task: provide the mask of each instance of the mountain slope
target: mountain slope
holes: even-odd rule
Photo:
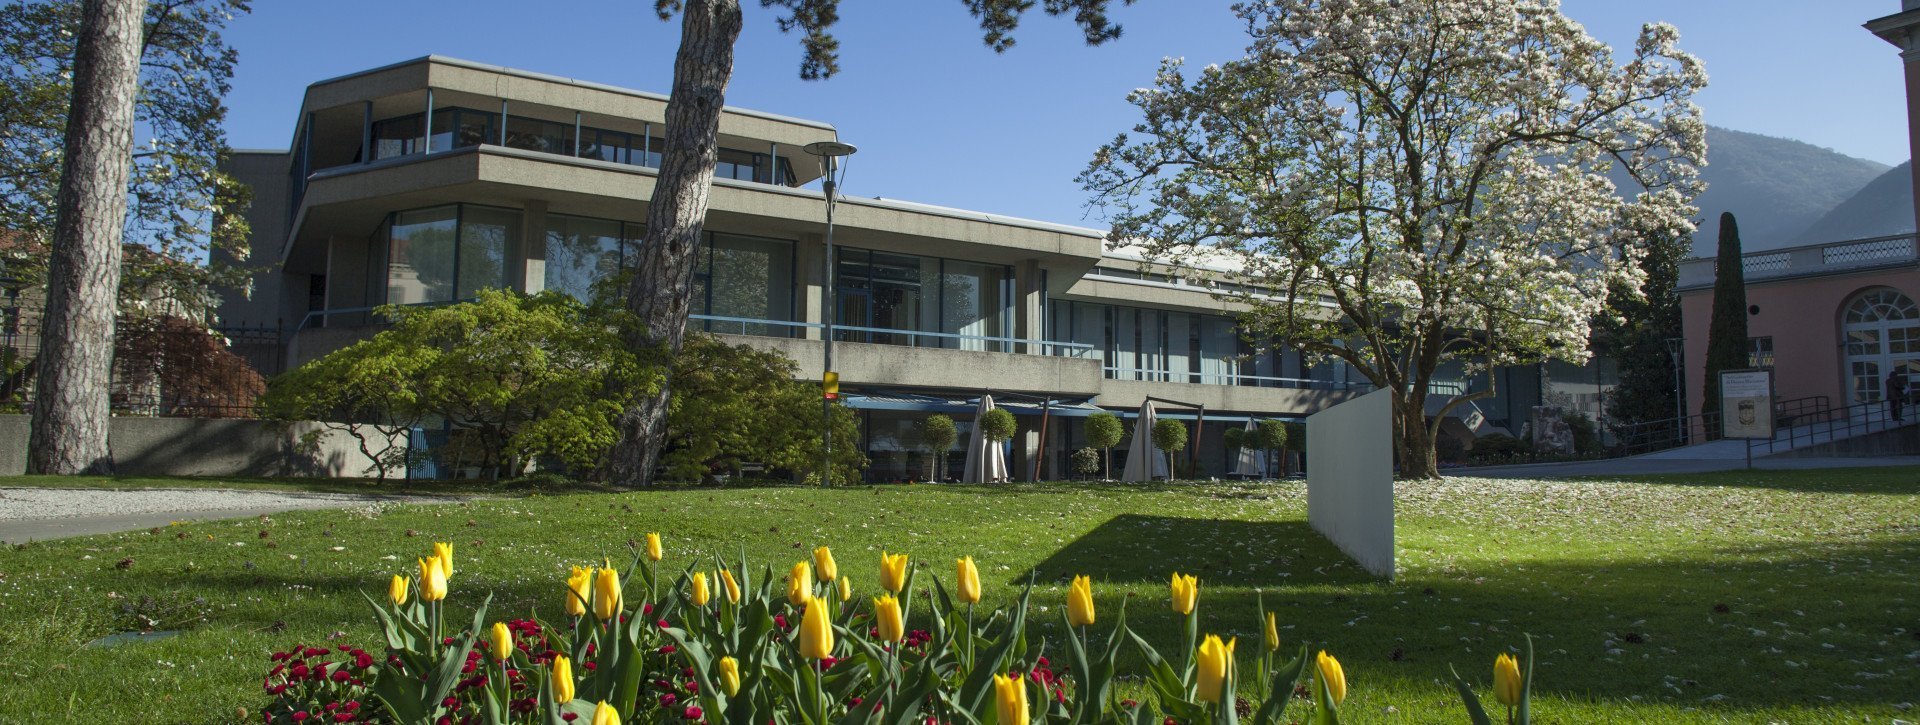
[[[1694,239],[1693,252],[1696,256],[1713,256],[1721,212],[1732,211],[1737,218],[1745,252],[1789,246],[1799,241],[1804,230],[1887,171],[1887,165],[1848,156],[1803,142],[1710,126],[1707,133],[1708,164],[1701,169],[1701,177],[1709,186],[1697,200],[1702,224]]]
[[[1821,217],[1796,237],[1795,244],[1810,244],[1914,232],[1916,227],[1912,165],[1911,160],[1887,171]]]

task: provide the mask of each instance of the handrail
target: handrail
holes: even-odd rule
[[[1309,389],[1334,389],[1339,390],[1352,389],[1357,383],[1321,380],[1250,375],[1231,373],[1194,373],[1142,368],[1127,368],[1108,366],[1103,368],[1103,374],[1110,379],[1116,379],[1115,374],[1146,376],[1133,378],[1145,382],[1158,382],[1239,386],[1241,381],[1251,380],[1258,382],[1272,381],[1282,383],[1278,385],[1254,385],[1246,387],[1267,387]],[[1221,379],[1226,382],[1207,382],[1207,378]],[[1201,379],[1199,383],[1194,383],[1193,378]]]
[[[1094,349],[1091,344],[1050,341],[1033,339],[882,328],[836,324],[832,327],[835,333],[850,332],[873,334],[902,335],[914,342],[921,337],[967,341],[991,342],[1012,345],[1028,345],[1041,347],[1043,354],[1052,355],[1054,350],[1064,350],[1074,357],[1079,357]],[[688,319],[715,322],[727,322],[741,325],[742,335],[747,325],[760,325],[812,329],[822,329],[826,327],[823,323],[794,321],[769,320],[698,314],[693,314]]]
[[[1876,432],[1875,424],[1882,424],[1881,430],[1889,430],[1910,424],[1906,421],[1892,421],[1887,401],[1858,402],[1838,409],[1829,409],[1825,425],[1807,424],[1789,426],[1777,431],[1772,438],[1748,440],[1748,453],[1765,452],[1758,455],[1770,455],[1784,443],[1784,450],[1793,450],[1800,447],[1802,438],[1808,445],[1834,442],[1852,437],[1857,432]],[[1833,412],[1841,413],[1837,420],[1831,416]]]

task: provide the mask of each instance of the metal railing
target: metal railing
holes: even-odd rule
[[[1145,368],[1110,367],[1103,367],[1103,375],[1108,379],[1174,383],[1276,388],[1350,390],[1360,384],[1335,381],[1222,373],[1195,373],[1188,371],[1173,371]]]
[[[1013,352],[1021,345],[1039,354],[1074,357],[1083,357],[1094,349],[1088,344],[1051,341],[1023,338],[961,334],[834,324],[835,342],[851,342],[979,351]],[[749,331],[754,326],[800,329],[825,329],[824,323],[770,320],[713,315],[693,314],[688,319],[709,323],[719,322],[728,325],[738,325],[739,334],[757,334]],[[967,347],[965,343],[991,344],[1000,348],[995,350]],[[903,339],[906,342],[872,342],[875,336]],[[954,341],[957,345],[937,344],[925,344],[922,340]],[[728,329],[715,329],[710,324],[708,331],[728,333]],[[854,339],[851,335],[863,335],[868,339]]]
[[[1776,452],[1793,450],[1805,445],[1828,443],[1848,439],[1860,434],[1877,432],[1909,425],[1911,421],[1893,421],[1887,401],[1873,401],[1852,404],[1839,409],[1827,408],[1821,421],[1799,422],[1790,426],[1782,424],[1771,439],[1752,440],[1748,442],[1749,452],[1754,455],[1769,455]]]

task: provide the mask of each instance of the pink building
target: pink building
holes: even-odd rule
[[[1777,400],[1824,398],[1833,408],[1882,401],[1888,376],[1896,372],[1905,376],[1910,390],[1920,385],[1920,256],[1916,255],[1916,235],[1904,234],[1755,252],[1743,255],[1742,266],[1747,284],[1748,320],[1752,366],[1774,368]],[[1706,384],[1704,366],[1708,328],[1711,317],[1714,258],[1683,261],[1680,276],[1688,414],[1699,414]],[[1900,49],[1906,72],[1909,135],[1912,148],[1920,148],[1920,0],[1902,0],[1902,12],[1867,22],[1865,28]],[[1920,183],[1916,184],[1916,210],[1920,210]],[[1914,165],[1916,180],[1920,181],[1920,165]]]
[[[1903,235],[1772,250],[1743,255],[1743,268],[1747,284],[1748,324],[1753,366],[1774,368],[1777,400],[1824,397],[1833,408],[1881,400],[1888,373],[1903,370],[1911,384],[1920,384],[1920,256],[1916,256],[1915,235]],[[1706,339],[1711,314],[1715,259],[1695,259],[1682,262],[1680,273],[1688,413],[1700,413],[1705,380]]]

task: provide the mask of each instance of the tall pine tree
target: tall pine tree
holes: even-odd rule
[[[666,110],[664,155],[650,203],[641,257],[626,291],[626,307],[642,323],[627,344],[660,360],[671,360],[683,345],[699,239],[708,207],[708,193],[716,164],[718,126],[733,68],[733,49],[743,25],[742,0],[655,0],[656,14],[665,21],[680,13],[683,33],[676,57],[671,97]],[[621,486],[650,484],[665,438],[672,384],[671,369],[667,381],[653,394],[637,396],[620,417],[622,436],[612,455],[612,479]],[[838,19],[839,0],[760,0],[760,7],[784,10],[775,20],[783,32],[802,32],[804,52],[799,75],[808,80],[829,78],[839,70],[838,42],[831,32]],[[998,53],[1013,47],[1012,35],[1024,14],[1036,7],[1034,0],[961,0],[978,21],[986,45]],[[1132,4],[1133,0],[1049,0],[1040,8],[1049,16],[1070,15],[1090,46],[1119,38],[1122,29],[1108,20],[1111,3]]]
[[[1745,291],[1742,252],[1735,216],[1729,212],[1721,215],[1716,265],[1714,295],[1707,344],[1701,413],[1705,415],[1720,410],[1718,379],[1721,371],[1749,367],[1749,340],[1747,328],[1748,307]],[[1709,430],[1709,436],[1717,436],[1717,430]]]
[[[1674,419],[1679,409],[1674,360],[1668,349],[1668,341],[1682,336],[1682,313],[1677,293],[1678,263],[1685,253],[1689,242],[1684,236],[1652,241],[1638,264],[1646,277],[1638,291],[1623,282],[1610,288],[1607,313],[1596,325],[1595,353],[1613,358],[1618,365],[1618,382],[1606,399],[1608,423],[1617,431],[1650,422]]]

